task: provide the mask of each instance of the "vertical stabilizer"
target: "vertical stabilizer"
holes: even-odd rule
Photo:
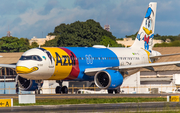
[[[144,18],[142,22],[141,26],[136,37],[135,41],[131,47],[132,48],[137,48],[137,49],[141,48],[146,50],[150,52],[152,51],[153,42],[154,34],[155,25],[156,9],[157,3],[155,2],[150,2]]]

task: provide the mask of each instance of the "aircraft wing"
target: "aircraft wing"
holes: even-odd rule
[[[4,67],[11,68],[16,68],[16,65],[6,64],[0,64],[0,67]]]
[[[180,61],[174,61],[172,62],[167,62],[153,63],[143,64],[131,65],[121,66],[115,67],[111,67],[97,68],[86,68],[84,72],[86,74],[90,76],[94,76],[96,72],[106,69],[119,70],[127,70],[136,69],[140,68],[138,69],[142,68],[146,68],[150,70],[154,71],[154,68],[152,67],[164,66],[171,65],[175,65],[179,67],[180,67]]]
[[[171,62],[167,62],[153,63],[144,64],[132,65],[121,66],[117,67],[113,67],[112,70],[114,68],[115,69],[123,70],[123,69],[127,70],[130,69],[145,68],[146,68],[150,70],[154,71],[153,67],[164,66],[171,65],[175,65],[179,67],[180,67],[180,61],[175,61]],[[108,69],[110,69],[109,67]]]

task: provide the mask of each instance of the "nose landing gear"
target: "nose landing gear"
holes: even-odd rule
[[[62,81],[59,80],[55,82],[59,83],[59,87],[58,85],[55,90],[56,92],[56,94],[62,94],[60,93],[64,94],[68,94],[68,90],[67,86],[62,86]]]
[[[35,94],[40,94],[41,89],[42,85],[42,80],[37,80],[35,81],[38,85],[38,87],[35,91]]]

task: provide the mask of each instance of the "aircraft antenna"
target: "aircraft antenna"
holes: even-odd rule
[[[108,18],[106,13],[106,25],[104,25],[104,29],[110,32],[110,25],[108,25]]]
[[[104,29],[110,32],[110,25],[106,24],[104,27]]]
[[[7,37],[10,37],[11,36],[11,32],[9,30],[9,24],[8,26]]]

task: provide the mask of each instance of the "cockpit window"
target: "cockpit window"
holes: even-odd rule
[[[33,55],[31,56],[21,56],[20,60],[31,60],[42,61],[41,57],[37,55]]]

